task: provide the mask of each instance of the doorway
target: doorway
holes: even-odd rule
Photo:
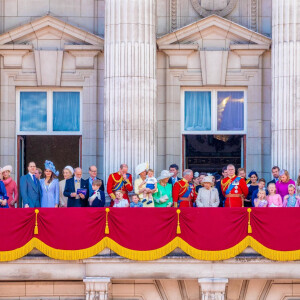
[[[194,171],[212,173],[217,172],[221,173],[221,168],[229,164],[233,164],[237,168],[244,167],[244,147],[245,139],[243,135],[186,135],[184,139],[185,166]]]
[[[62,170],[67,164],[73,167],[81,166],[81,136],[58,136],[36,135],[27,135],[25,136],[18,136],[18,167],[19,177],[27,173],[27,166],[30,161],[34,161],[37,167],[44,170],[44,164],[45,160],[51,160],[54,164],[56,168],[60,173],[59,176],[59,180],[63,179]]]

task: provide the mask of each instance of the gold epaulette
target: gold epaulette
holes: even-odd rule
[[[114,182],[119,183],[120,183],[123,179],[122,175],[121,178],[118,180],[116,180],[113,173],[111,175],[114,181]]]

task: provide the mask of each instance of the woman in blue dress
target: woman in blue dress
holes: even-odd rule
[[[41,179],[40,181],[42,192],[41,207],[58,207],[59,203],[59,182],[57,178],[56,178],[59,174],[59,173],[55,168],[54,164],[50,161],[46,160],[45,163],[45,168],[44,175],[45,173],[45,178]]]
[[[248,192],[247,199],[245,199],[244,206],[247,207],[251,207],[252,205],[252,194],[256,191],[258,190],[258,175],[255,171],[251,171],[248,175],[249,180],[250,178],[250,182],[251,183],[247,184],[248,188]]]

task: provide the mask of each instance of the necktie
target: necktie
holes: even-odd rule
[[[37,185],[37,180],[35,175],[33,175],[33,180],[35,185]]]

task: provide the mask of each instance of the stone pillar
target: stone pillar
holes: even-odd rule
[[[272,164],[288,170],[292,178],[297,178],[300,161],[299,148],[300,150],[300,67],[300,2],[292,0],[273,0],[272,3]]]
[[[110,278],[106,277],[87,277],[82,281],[84,281],[86,289],[86,300],[108,300],[109,298],[109,289],[111,281]]]
[[[228,282],[228,279],[222,278],[205,278],[201,279],[198,279],[198,282],[201,288],[201,300],[225,300],[226,286]]]
[[[104,123],[105,141],[104,157],[105,165],[105,176],[118,170],[121,163],[128,163],[129,171],[133,173],[137,164],[145,161],[149,162],[151,168],[155,168],[156,148],[156,25],[156,0],[106,0],[105,7],[105,101],[105,119]]]

